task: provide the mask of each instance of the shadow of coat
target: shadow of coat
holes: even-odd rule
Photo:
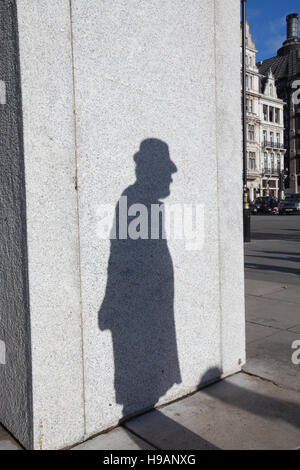
[[[178,359],[174,314],[174,274],[172,260],[164,234],[163,203],[158,199],[167,197],[170,192],[171,175],[178,170],[170,158],[167,144],[157,139],[147,139],[141,143],[139,151],[134,157],[136,165],[136,182],[124,191],[116,207],[114,223],[111,234],[111,243],[105,296],[99,312],[99,326],[101,330],[110,330],[112,335],[115,368],[114,383],[117,403],[122,404],[124,417],[152,407],[174,384],[181,382],[181,378]],[[159,209],[155,222],[150,210],[154,206]],[[150,238],[151,233],[156,235],[154,239]],[[126,204],[129,211],[123,210]]]

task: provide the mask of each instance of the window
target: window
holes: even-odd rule
[[[277,154],[277,168],[280,172],[281,168],[281,158],[280,154]]]
[[[249,99],[246,99],[246,108],[247,112],[252,113],[253,113],[253,100]]]
[[[275,109],[275,121],[276,123],[280,123],[280,109],[276,108]]]
[[[274,122],[274,109],[273,107],[269,107],[269,120],[270,122]]]
[[[273,96],[273,86],[270,82],[269,87],[269,95],[272,96]]]
[[[255,170],[256,168],[256,157],[255,152],[249,152],[249,169],[251,170]]]
[[[267,142],[267,132],[265,129],[263,132],[263,142],[265,146]]]
[[[253,77],[250,75],[246,75],[246,85],[247,89],[252,89],[253,81]]]
[[[268,167],[268,155],[265,151],[264,156],[264,164],[263,168],[266,170]]]
[[[271,173],[274,173],[274,162],[275,164],[274,159],[274,154],[270,154],[270,165]]]
[[[255,139],[255,130],[254,125],[249,125],[248,128],[248,138],[250,141],[254,141]]]
[[[272,147],[274,143],[274,133],[272,132],[270,132],[270,143]]]
[[[263,116],[265,121],[269,120],[268,119],[268,107],[267,105],[263,105]]]
[[[280,147],[280,133],[277,133],[276,136],[277,147]]]

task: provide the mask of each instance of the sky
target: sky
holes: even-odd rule
[[[247,19],[250,25],[250,29],[255,45],[258,50],[257,57],[257,62],[277,55],[277,51],[286,37],[286,16],[291,13],[299,13],[299,32],[300,30],[300,0],[247,0],[246,5]]]

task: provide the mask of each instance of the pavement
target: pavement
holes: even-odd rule
[[[252,242],[245,246],[246,307],[247,335],[247,361],[244,371],[272,382],[278,386],[300,392],[300,365],[293,365],[291,358],[293,352],[292,345],[294,341],[300,340],[300,216],[257,216],[252,218],[252,227],[253,233]]]
[[[291,347],[294,341],[300,341],[300,216],[255,216],[251,218],[252,228],[252,242],[245,245],[245,282],[246,298],[247,362],[242,372],[203,389],[196,393],[156,410],[151,411],[133,419],[107,433],[101,434],[72,448],[76,450],[129,450],[152,449],[183,450],[220,449],[279,450],[300,449],[300,366],[292,363],[292,354],[296,351]],[[20,445],[0,426],[0,449],[21,449]]]

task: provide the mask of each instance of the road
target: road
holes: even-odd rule
[[[300,216],[251,216],[251,225],[252,239],[251,243],[245,245],[245,275],[246,279],[251,279],[292,284],[300,284]]]

